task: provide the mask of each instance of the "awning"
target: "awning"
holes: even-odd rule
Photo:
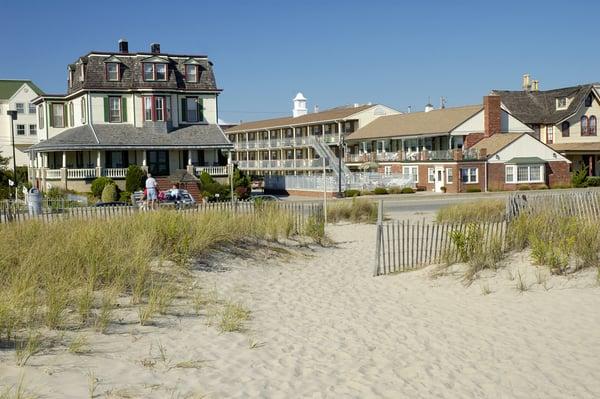
[[[538,157],[516,157],[504,162],[507,164],[517,164],[515,165],[524,164],[544,164],[547,162],[542,159]]]

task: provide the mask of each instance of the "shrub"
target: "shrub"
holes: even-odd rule
[[[586,166],[582,166],[579,170],[572,173],[571,182],[573,187],[587,187],[587,183],[586,181],[588,173],[588,167]]]
[[[114,184],[109,184],[105,186],[102,192],[101,197],[102,202],[113,202],[117,200],[118,196],[117,188],[116,184],[112,183]]]
[[[208,200],[212,200],[216,198],[216,194],[219,194],[219,199],[225,199],[229,198],[229,187],[221,184],[215,181],[207,172],[203,171],[200,176],[200,181],[202,193],[203,197],[207,198]]]
[[[468,187],[466,190],[467,193],[476,193],[481,192],[481,189],[478,187]]]
[[[128,191],[121,191],[119,195],[119,200],[120,202],[124,202],[131,203],[131,197],[132,193]]]
[[[361,195],[361,194],[360,190],[353,189],[349,189],[345,191],[344,194],[345,197],[356,197]]]
[[[588,177],[587,177],[586,181],[589,187],[599,187],[600,185],[600,176],[590,176]]]
[[[138,191],[143,189],[143,185],[145,180],[146,174],[140,166],[136,165],[130,165],[127,170],[126,177],[126,192],[132,193],[133,192]]]
[[[403,187],[400,193],[403,194],[414,194],[415,192],[415,190],[409,187]]]
[[[443,186],[442,185],[441,189],[443,193],[446,193],[447,189],[447,187]]]
[[[61,199],[65,198],[65,195],[63,191],[56,187],[51,188],[45,192],[45,197],[52,200]]]
[[[100,198],[104,189],[106,185],[110,184],[114,184],[114,182],[111,178],[107,177],[99,177],[95,179],[94,179],[91,185],[91,191],[95,198]]]
[[[424,186],[416,186],[416,191],[426,191],[426,187]]]
[[[376,187],[373,191],[374,194],[377,195],[381,195],[388,194],[388,190],[386,188],[382,187]]]
[[[375,202],[365,199],[360,199],[355,197],[350,201],[336,201],[329,206],[327,210],[328,221],[335,222],[346,220],[354,222],[363,222],[374,223],[377,219],[377,214],[378,210]]]

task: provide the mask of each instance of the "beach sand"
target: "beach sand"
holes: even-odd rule
[[[253,312],[244,333],[221,333],[213,326],[208,326],[205,317],[171,316],[160,319],[159,326],[142,326],[127,322],[111,327],[106,335],[88,332],[90,354],[76,355],[59,346],[32,357],[24,368],[15,366],[14,351],[0,350],[0,385],[16,384],[22,375],[26,389],[42,398],[86,398],[93,389],[95,397],[137,398],[451,398],[600,398],[600,293],[594,271],[584,271],[571,278],[545,275],[546,284],[536,284],[536,268],[529,265],[527,253],[511,255],[508,268],[486,274],[467,288],[454,273],[431,279],[431,268],[390,276],[372,277],[375,230],[374,225],[340,225],[328,227],[328,234],[336,243],[334,248],[304,249],[288,259],[226,256],[219,271],[196,272],[202,285],[216,291],[220,297],[241,302]],[[521,293],[516,288],[516,270],[521,270],[529,290]],[[484,286],[492,292],[484,296]]]

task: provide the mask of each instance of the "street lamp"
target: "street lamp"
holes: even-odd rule
[[[15,110],[8,110],[6,115],[10,116],[11,120],[10,127],[11,133],[12,149],[13,171],[13,176],[15,183],[15,190],[18,185],[16,167],[16,158],[15,147],[14,126],[14,122],[17,118],[17,111]]]

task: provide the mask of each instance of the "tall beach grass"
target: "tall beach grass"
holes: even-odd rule
[[[360,199],[355,197],[350,200],[344,200],[332,202],[327,209],[327,218],[329,222],[350,221],[356,223],[372,223],[376,222],[378,209],[376,203],[367,199]]]
[[[490,199],[488,200],[462,202],[462,203],[445,206],[439,209],[436,215],[436,219],[438,223],[472,223],[494,221],[502,220],[505,214],[506,208],[506,200],[500,199]]]

